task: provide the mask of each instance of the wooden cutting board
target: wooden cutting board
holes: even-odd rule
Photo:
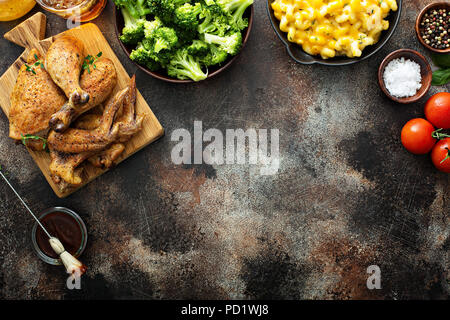
[[[102,56],[112,60],[116,68],[118,79],[116,87],[113,94],[126,87],[129,83],[130,77],[113,51],[99,29],[95,24],[88,23],[76,28],[70,29],[53,37],[45,39],[46,17],[43,13],[37,13],[4,35],[5,38],[25,48],[24,52],[0,78],[0,105],[6,115],[9,116],[10,102],[10,96],[16,81],[20,67],[25,63],[29,50],[33,48],[37,49],[44,55],[55,38],[63,34],[69,34],[78,38],[84,43],[86,54],[95,55],[102,51]],[[143,124],[143,129],[130,140],[126,144],[126,148],[118,162],[122,161],[160,137],[164,134],[163,128],[142,96],[138,91],[137,94],[136,109],[138,114],[146,114]],[[83,175],[83,185],[61,192],[58,187],[51,178],[49,169],[50,159],[49,153],[43,151],[38,153],[29,149],[29,152],[41,170],[50,185],[58,197],[62,198],[67,196],[102,174],[106,171],[95,167],[89,164],[84,164],[85,168]],[[139,88],[139,81],[136,86]]]

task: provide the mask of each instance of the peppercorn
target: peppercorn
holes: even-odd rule
[[[425,43],[436,49],[445,49],[450,47],[450,36],[449,32],[450,16],[447,12],[447,9],[443,8],[443,9],[434,10],[430,10],[425,13],[420,24],[421,28],[420,29],[422,37]]]

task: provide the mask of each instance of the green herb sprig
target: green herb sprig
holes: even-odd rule
[[[45,69],[44,65],[40,59],[38,58],[37,54],[34,54],[34,56],[36,60],[36,62],[31,66],[26,63],[25,62],[26,71],[30,72],[36,75],[36,72],[34,68],[36,65],[36,67],[39,66],[43,69]]]
[[[102,56],[102,52],[100,52],[95,56],[89,55],[85,57],[84,61],[82,66],[83,70],[87,70],[90,75],[91,71],[90,67],[92,66],[93,69],[96,69],[96,65],[95,63],[99,57],[100,58]]]
[[[433,86],[440,86],[448,84],[450,81],[450,54],[432,54],[432,59],[435,65],[439,67],[439,69],[433,72],[432,83]]]
[[[449,138],[450,136],[450,135],[440,132],[444,129],[443,128],[439,128],[441,129],[438,129],[432,132],[432,137],[438,140],[442,140],[446,138]]]
[[[25,62],[26,71],[30,72],[34,74],[36,74],[36,73],[35,69],[26,63]]]
[[[21,135],[21,138],[23,145],[27,146],[27,141],[31,139],[32,140],[39,140],[43,141],[43,150],[46,150],[47,146],[47,139],[37,136],[31,134],[27,134],[25,135]]]

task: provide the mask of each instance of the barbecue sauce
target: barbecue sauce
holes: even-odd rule
[[[59,239],[63,245],[66,251],[75,256],[75,254],[82,244],[82,231],[79,224],[71,215],[61,212],[53,212],[48,214],[43,218],[40,221],[50,234],[50,235]],[[49,239],[45,232],[38,226],[36,232],[36,240],[39,247],[44,254],[52,258],[58,258],[57,254],[53,250],[49,242]]]

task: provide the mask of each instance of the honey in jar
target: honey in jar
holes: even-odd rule
[[[89,21],[97,17],[102,11],[106,5],[107,0],[37,0],[37,1],[41,7],[48,11],[56,14],[66,19],[77,20],[82,22]]]
[[[36,4],[35,0],[0,0],[0,21],[9,21],[17,19],[23,16],[31,10]]]

